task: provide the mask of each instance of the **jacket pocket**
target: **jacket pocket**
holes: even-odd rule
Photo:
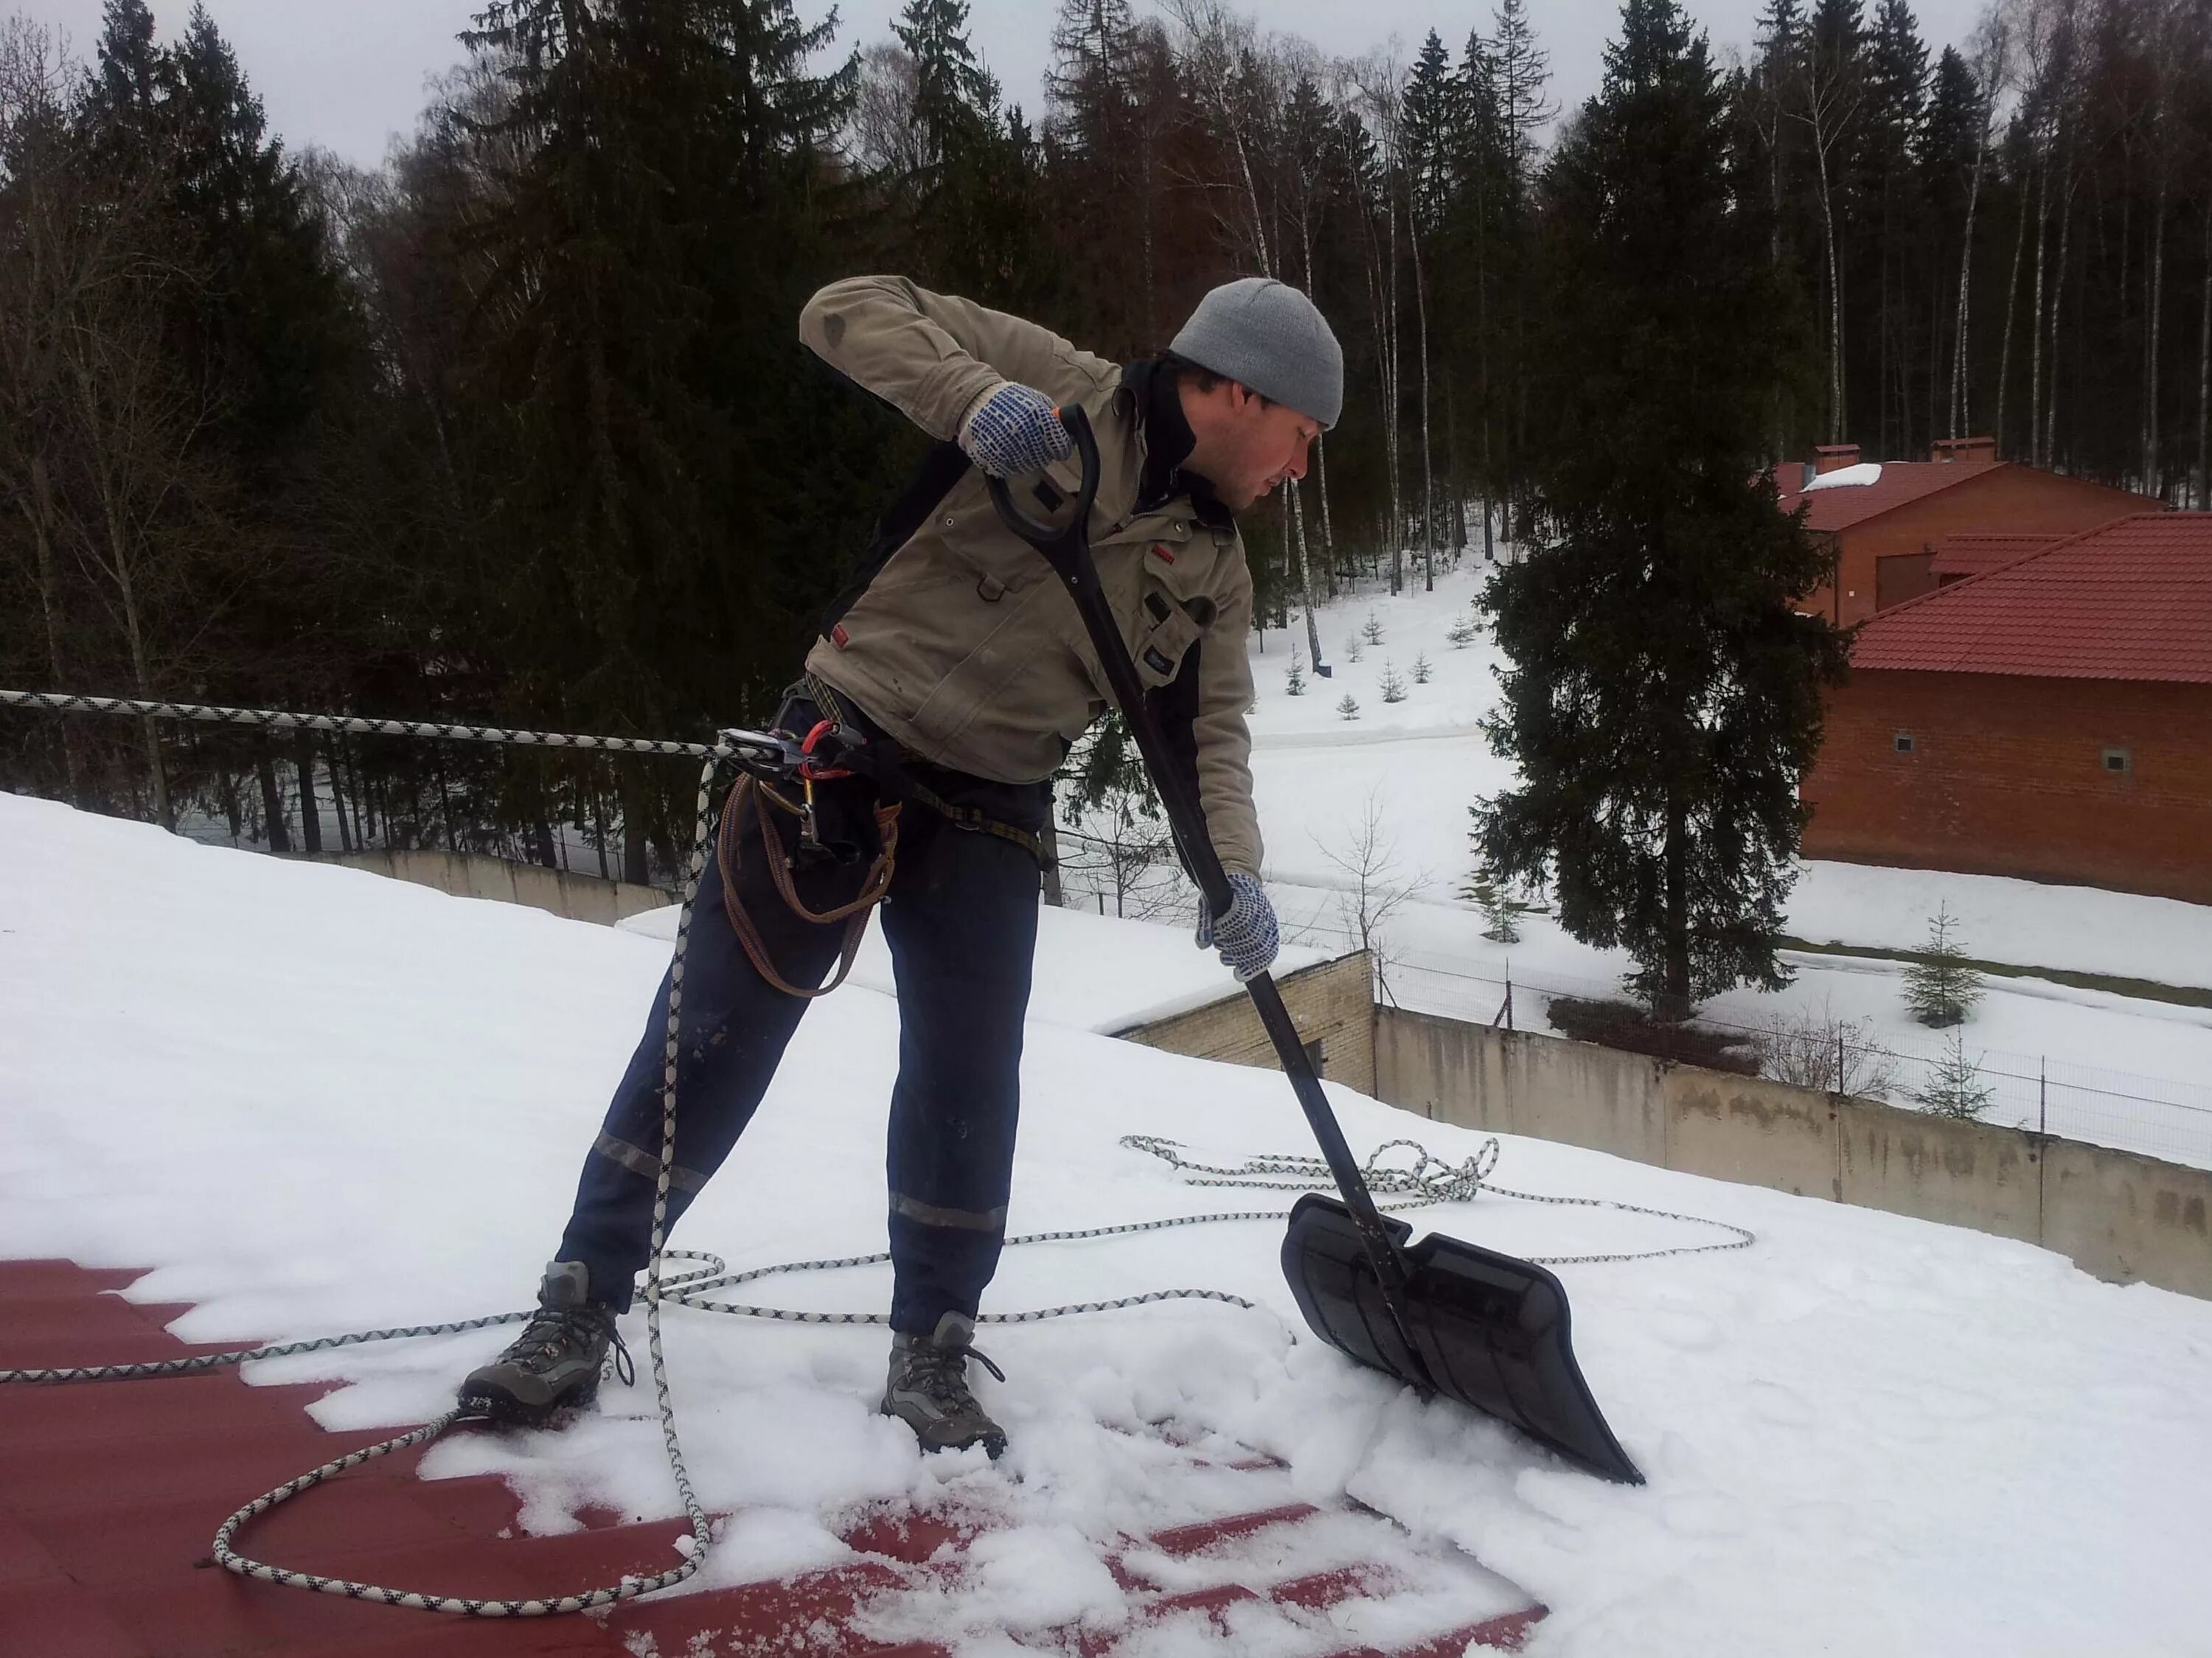
[[[1179,671],[1185,653],[1203,631],[1205,623],[1212,619],[1213,601],[1201,593],[1185,597],[1166,580],[1147,571],[1139,583],[1131,651],[1140,679],[1150,688],[1171,683]]]

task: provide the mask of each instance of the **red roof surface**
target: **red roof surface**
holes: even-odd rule
[[[863,1613],[881,1595],[973,1588],[966,1546],[996,1521],[989,1514],[879,1505],[851,1518],[848,1560],[817,1570],[630,1601],[606,1614],[508,1620],[464,1619],[244,1580],[212,1566],[210,1541],[224,1516],[256,1494],[384,1434],[325,1434],[306,1412],[328,1383],[248,1387],[234,1370],[3,1390],[0,1413],[0,1651],[14,1658],[615,1658],[649,1651],[711,1658],[805,1654],[846,1658],[947,1658],[941,1643],[869,1639]],[[1239,1611],[1265,1602],[1311,1612],[1328,1653],[1352,1658],[1357,1637],[1326,1644],[1328,1609],[1355,1597],[1397,1600],[1402,1620],[1389,1658],[1459,1658],[1470,1649],[1516,1652],[1547,1609],[1532,1601],[1502,1614],[1468,1612],[1497,1603],[1501,1580],[1467,1558],[1468,1592],[1407,1605],[1399,1577],[1357,1557],[1336,1569],[1293,1576],[1262,1544],[1326,1515],[1386,1531],[1392,1522],[1365,1510],[1282,1503],[1282,1465],[1265,1457],[1205,1464],[1218,1472],[1222,1515],[1103,1550],[1102,1563],[1132,1597],[1127,1628],[1021,1631],[1041,1649],[1105,1658],[1146,1645],[1173,1619],[1185,1651],[1236,1655]],[[290,1567],[439,1593],[521,1598],[562,1592],[667,1566],[682,1521],[628,1523],[611,1511],[586,1509],[571,1533],[521,1535],[519,1498],[497,1478],[419,1479],[419,1448],[370,1463],[248,1523],[236,1544],[242,1553]],[[0,1261],[0,1368],[120,1363],[220,1350],[185,1345],[164,1327],[185,1308],[130,1303],[113,1294],[140,1274],[48,1261]],[[1172,1584],[1147,1577],[1159,1555],[1178,1563]],[[726,1580],[741,1561],[708,1566]],[[1244,1553],[1221,1546],[1258,1538]]]
[[[2149,513],[2125,517],[1884,611],[1863,625],[1851,652],[1855,668],[1989,673],[2028,677],[2212,683],[2212,513]]]
[[[1937,575],[1966,576],[1982,574],[2048,547],[2064,537],[2056,534],[1981,532],[1964,532],[1942,537],[1934,544],[1931,572]]]
[[[1801,501],[1809,502],[1806,527],[1815,531],[1838,531],[1968,480],[1990,475],[2011,463],[1937,462],[1885,462],[1875,483],[1859,485],[1840,485],[1811,490],[1784,489],[1779,491],[1779,507],[1786,513],[1795,511]],[[1782,468],[1785,477],[1792,468]]]

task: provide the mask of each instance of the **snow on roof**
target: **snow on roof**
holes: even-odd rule
[[[2124,517],[1884,611],[1863,625],[1851,652],[1855,668],[1968,672],[2046,677],[2212,683],[2212,513],[2148,513]]]
[[[1817,531],[1836,532],[1935,493],[1984,477],[2010,463],[1988,462],[1909,463],[1868,463],[1815,477],[1811,489],[1784,488],[1778,489],[1778,505],[1784,513],[1794,512],[1802,502],[1808,504],[1807,528]],[[1827,482],[1863,470],[1871,465],[1879,475],[1854,487],[1827,487]],[[1784,466],[1781,472],[1785,477],[1796,469]]]
[[[1876,483],[1882,476],[1883,465],[1880,463],[1867,462],[1852,465],[1818,475],[1803,486],[1806,493],[1838,488],[1866,487]]]
[[[905,1430],[878,1417],[884,1336],[866,1327],[745,1322],[672,1309],[665,1351],[699,1498],[725,1521],[710,1583],[848,1561],[835,1524],[870,1504],[987,1511],[998,1552],[979,1586],[937,1585],[896,1603],[948,1643],[1010,1607],[1118,1635],[1143,1604],[1097,1566],[1094,1545],[1193,1520],[1142,1426],[1167,1418],[1280,1458],[1307,1503],[1355,1497],[1407,1527],[1393,1565],[1417,1582],[1426,1552],[1468,1550],[1556,1610],[1546,1649],[1561,1658],[1637,1652],[1876,1653],[1919,1658],[2002,1647],[1991,1628],[2030,1604],[2042,1650],[2190,1650],[2212,1620],[2199,1521],[2212,1436],[2201,1387],[2212,1302],[2095,1280],[2054,1253],[1983,1233],[1642,1165],[1565,1145],[1504,1135],[1499,1187],[1643,1206],[1642,1211],[1519,1202],[1498,1190],[1413,1216],[1414,1224],[1522,1256],[1575,1257],[1707,1242],[1698,1215],[1756,1231],[1746,1251],[1556,1267],[1572,1295],[1576,1351],[1607,1418],[1651,1480],[1636,1490],[1598,1483],[1455,1406],[1424,1402],[1309,1338],[1279,1271],[1280,1224],[1223,1224],[1010,1250],[984,1305],[1005,1312],[1189,1284],[1243,1295],[1255,1310],[1188,1302],[996,1331],[988,1346],[1008,1379],[981,1385],[1013,1439],[1006,1462],[919,1458]],[[502,1312],[528,1303],[668,958],[659,941],[334,867],[195,845],[152,828],[0,794],[0,1254],[151,1267],[128,1300],[196,1303],[179,1335],[237,1345]],[[1286,1205],[1291,1194],[1191,1189],[1119,1136],[1166,1135],[1212,1160],[1312,1150],[1285,1079],[1031,1020],[1010,1228],[1018,1233]],[[757,1120],[674,1235],[744,1267],[882,1248],[884,1112],[901,1052],[897,1008],[850,987],[808,1011]],[[455,1435],[423,1456],[423,1477],[495,1473],[516,1486],[532,1532],[569,1531],[593,1503],[648,1521],[677,1514],[648,1388],[615,1387],[568,1432]],[[314,1418],[347,1448],[450,1408],[455,1380],[508,1339],[497,1330],[307,1354],[254,1366],[255,1382],[321,1382]],[[1486,1138],[1328,1084],[1356,1154],[1409,1136],[1456,1163]],[[881,1309],[889,1275],[866,1268],[754,1283],[746,1299],[823,1309]],[[1256,1601],[1240,1608],[1234,1650],[1290,1655],[1346,1638]],[[1421,1602],[1378,1594],[1353,1639],[1389,1646]],[[296,1596],[269,1609],[295,1625],[329,1609]],[[391,1612],[391,1640],[413,1636],[419,1614]],[[191,1408],[148,1382],[147,1408]]]
[[[1042,907],[1029,1014],[1032,1020],[1110,1034],[1242,994],[1234,975],[1212,952],[1196,949],[1190,927],[1108,916],[1048,906]],[[891,961],[879,926],[870,926],[848,982],[888,994],[896,993]],[[637,914],[618,924],[626,930],[672,943],[678,911],[672,906]],[[1293,944],[1284,947],[1273,971],[1279,979],[1331,958],[1326,950]]]

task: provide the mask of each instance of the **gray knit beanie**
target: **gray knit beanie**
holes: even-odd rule
[[[1316,306],[1299,289],[1271,278],[1247,277],[1217,287],[1206,295],[1169,348],[1176,356],[1240,383],[1270,401],[1285,405],[1332,429],[1342,412],[1343,364],[1341,348]]]

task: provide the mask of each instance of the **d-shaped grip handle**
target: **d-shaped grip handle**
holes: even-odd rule
[[[1043,556],[1064,578],[1073,574],[1074,550],[1087,543],[1088,521],[1100,483],[1101,465],[1096,438],[1085,410],[1071,404],[1054,411],[1073,441],[1081,467],[1081,479],[1072,514],[1064,524],[1039,522],[1017,505],[1006,480],[993,475],[986,479],[990,497],[1004,523]]]

